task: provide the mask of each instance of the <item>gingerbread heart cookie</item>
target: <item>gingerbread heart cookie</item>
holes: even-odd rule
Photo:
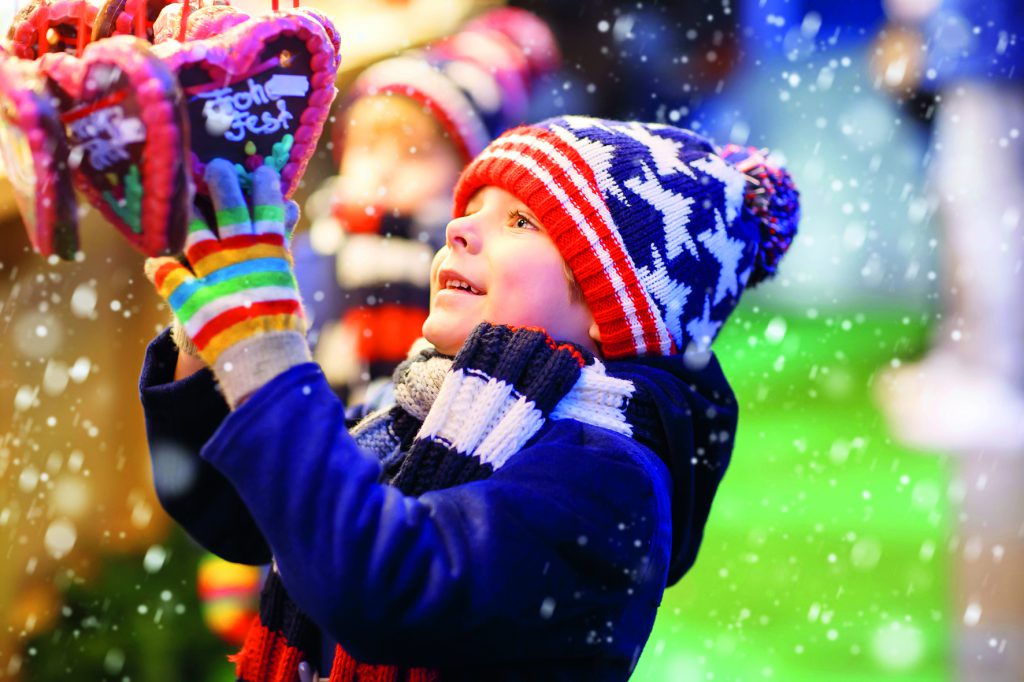
[[[133,246],[149,256],[180,251],[185,237],[191,199],[187,170],[188,131],[183,98],[173,75],[162,61],[152,54],[147,43],[130,36],[117,35],[89,45],[81,59],[63,55],[51,56],[42,67],[53,81],[69,145],[69,166],[76,186]]]
[[[301,12],[276,14],[252,19],[216,37],[186,43],[166,42],[153,47],[177,76],[186,98],[191,137],[191,156],[193,179],[200,194],[207,193],[203,178],[206,164],[214,158],[224,158],[234,163],[245,188],[253,170],[268,163],[281,173],[283,190],[291,198],[321,134],[336,92],[337,51],[322,23]]]
[[[96,41],[114,35],[134,35],[154,43],[154,23],[164,8],[172,4],[181,4],[181,0],[106,0],[97,13],[92,33],[92,40]],[[140,7],[144,10],[145,16],[140,25],[137,15]]]
[[[12,54],[23,59],[34,60],[48,53],[65,53],[74,54],[89,42],[97,13],[97,7],[87,0],[32,0],[15,15],[8,33]]]
[[[216,0],[211,5],[208,0],[201,8],[195,5],[196,0],[192,0],[189,12],[185,19],[184,41],[181,26],[184,4],[179,3],[170,5],[160,14],[155,25],[155,43],[177,40],[184,42],[203,39],[222,34],[231,28],[248,20],[250,15],[230,6],[223,0]]]
[[[0,53],[0,156],[32,245],[43,256],[55,255],[66,260],[72,259],[78,249],[77,205],[67,165],[68,149],[59,115],[34,64]]]

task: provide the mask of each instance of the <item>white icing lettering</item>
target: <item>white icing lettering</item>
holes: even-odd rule
[[[230,142],[239,142],[252,135],[258,136],[271,135],[281,130],[288,130],[293,116],[287,109],[283,97],[302,97],[310,90],[307,77],[275,74],[264,85],[250,78],[244,85],[239,84],[196,95],[192,101],[205,100],[203,111],[207,133],[214,137],[223,137]],[[253,108],[266,106],[274,103],[276,111],[253,112]],[[243,89],[235,90],[240,85]]]
[[[133,117],[126,117],[122,107],[115,106],[98,110],[70,123],[69,127],[72,137],[77,143],[71,151],[72,158],[82,160],[86,158],[96,170],[104,171],[117,162],[128,160],[130,156],[127,150],[128,145],[145,141],[145,128],[140,119]]]

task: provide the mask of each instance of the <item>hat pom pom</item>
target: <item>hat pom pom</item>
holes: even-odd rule
[[[760,242],[751,276],[748,281],[748,286],[753,286],[775,275],[779,262],[790,246],[797,232],[800,215],[799,193],[790,174],[782,167],[773,163],[757,148],[728,144],[722,150],[719,156],[749,177],[744,197],[744,210],[756,220],[760,233]]]

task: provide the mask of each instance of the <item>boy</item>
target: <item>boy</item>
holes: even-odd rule
[[[370,413],[352,427],[304,344],[300,306],[288,260],[282,203],[272,170],[256,172],[252,218],[229,168],[212,163],[208,178],[218,210],[218,236],[197,222],[185,254],[196,276],[173,258],[147,261],[147,272],[212,370],[171,381],[190,369],[165,332],[151,345],[141,381],[157,484],[164,506],[202,543],[231,561],[276,562],[262,597],[260,617],[236,661],[240,680],[294,680],[301,662],[337,680],[526,679],[624,680],[644,649],[662,593],[693,564],[715,490],[730,456],[738,407],[709,346],[745,286],[770,276],[796,230],[798,197],[787,174],[746,151],[727,149],[722,157],[701,137],[678,128],[567,117],[512,129],[470,162],[456,186],[454,216],[431,272],[431,309],[422,331],[432,347],[414,354],[395,372],[395,405]],[[321,633],[339,646],[317,652]],[[188,486],[175,465],[189,462]]]

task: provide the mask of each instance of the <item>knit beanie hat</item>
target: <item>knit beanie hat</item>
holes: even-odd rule
[[[464,30],[425,49],[378,62],[361,73],[352,86],[348,96],[349,101],[365,96],[387,95],[408,97],[422,105],[440,125],[467,163],[482,150],[487,143],[508,127],[522,122],[526,113],[532,84],[537,77],[558,67],[560,59],[554,35],[543,21],[529,12],[514,8],[503,8],[487,13],[468,24]]]
[[[744,290],[770,276],[795,235],[799,218],[799,197],[790,175],[755,149],[729,146],[719,151],[703,136],[674,126],[568,116],[511,129],[493,142],[465,168],[455,188],[454,216],[462,216],[473,193],[485,186],[502,187],[523,201],[540,220],[572,272],[600,330],[602,354],[608,359],[707,350]]]

